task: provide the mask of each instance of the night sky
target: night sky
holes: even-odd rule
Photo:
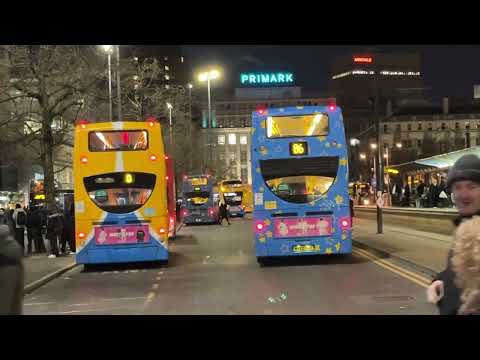
[[[377,46],[324,46],[320,45],[298,46],[277,45],[273,46],[245,45],[208,45],[204,46],[196,45],[194,46],[182,46],[182,50],[189,59],[192,68],[192,72],[208,64],[217,64],[223,68],[225,76],[223,83],[216,86],[231,87],[237,76],[239,68],[253,70],[267,67],[273,70],[288,70],[294,72],[296,76],[296,84],[308,90],[321,92],[326,92],[328,84],[329,63],[334,56],[356,52],[367,52],[377,49],[383,52],[415,52],[421,55],[421,68],[425,85],[432,88],[432,96],[453,96],[473,98],[473,84],[480,84],[480,46],[445,46]]]

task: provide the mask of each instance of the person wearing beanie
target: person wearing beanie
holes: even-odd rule
[[[476,215],[480,215],[480,158],[475,155],[465,155],[458,159],[448,173],[446,185],[452,192],[454,201],[460,215],[454,220],[454,224],[458,227],[464,221],[470,219]],[[428,301],[438,306],[441,315],[457,315],[461,306],[461,291],[455,282],[455,273],[452,266],[453,251],[450,249],[447,260],[447,268],[436,276],[427,290],[427,295]]]

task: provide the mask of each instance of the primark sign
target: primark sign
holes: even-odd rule
[[[264,86],[281,85],[293,85],[294,81],[293,73],[289,72],[274,72],[270,73],[240,73],[240,81],[242,85]]]

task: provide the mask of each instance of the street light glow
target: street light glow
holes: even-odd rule
[[[166,105],[168,109],[172,109],[173,107],[171,103],[167,102]]]
[[[360,156],[361,159],[364,160],[366,159],[366,155],[363,153],[361,153]]]
[[[113,51],[113,46],[111,45],[101,45],[102,48],[104,52],[108,53],[112,53]]]
[[[351,146],[355,146],[360,144],[360,140],[355,138],[351,138],[350,140],[350,144]]]
[[[191,89],[193,88],[193,85],[190,83],[188,83],[187,86],[190,90]]]
[[[215,69],[211,69],[211,70],[199,74],[198,77],[199,81],[204,82],[210,80],[216,79],[220,77],[220,73],[219,71]]]
[[[371,145],[370,143],[370,147],[373,149],[376,149],[377,148],[377,144],[373,143]]]
[[[402,143],[398,142],[400,143],[396,143],[396,147],[398,148],[402,148]]]
[[[210,75],[210,79],[215,79],[219,77],[220,75],[219,71],[217,70],[211,70],[209,74]]]

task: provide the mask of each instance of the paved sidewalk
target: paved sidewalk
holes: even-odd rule
[[[353,240],[381,251],[396,257],[429,269],[435,272],[441,271],[445,268],[447,255],[452,243],[453,235],[442,235],[431,232],[420,231],[409,228],[384,224],[383,234],[377,234],[377,225],[375,220],[360,218],[355,217],[353,223]]]
[[[62,256],[53,259],[49,259],[44,253],[43,255],[33,255],[29,257],[25,257],[23,261],[25,272],[25,288],[28,289],[31,285],[39,282],[43,284],[48,276],[52,276],[58,272],[65,269],[70,268],[75,264],[75,259],[74,255]]]

